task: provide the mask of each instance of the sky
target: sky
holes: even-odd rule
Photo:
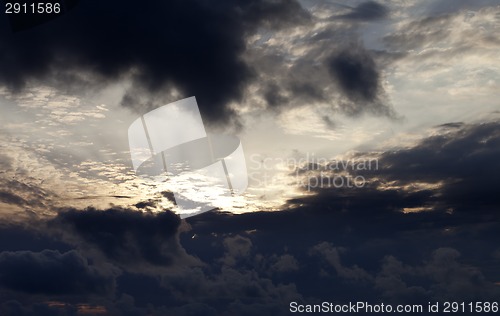
[[[243,0],[121,1],[63,0],[61,15],[0,14],[0,315],[289,315],[291,302],[306,304],[365,302],[397,305],[460,302],[497,302],[500,295],[500,88],[500,0],[427,0],[417,1]],[[174,179],[159,182],[137,176],[132,166],[127,129],[136,119],[160,106],[195,95],[207,133],[238,136],[244,151],[249,185],[243,194],[219,201],[218,209],[184,219],[172,196],[180,186]]]

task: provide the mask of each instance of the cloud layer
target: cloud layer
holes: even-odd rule
[[[287,209],[279,212],[261,212],[238,215],[209,212],[182,222],[169,211],[156,214],[123,208],[71,210],[63,210],[53,219],[29,229],[8,225],[0,229],[2,239],[17,240],[9,243],[9,249],[0,253],[0,282],[2,295],[6,298],[0,310],[6,315],[14,315],[23,309],[29,316],[41,308],[64,315],[90,308],[112,314],[129,312],[137,314],[216,315],[226,313],[241,315],[267,314],[286,315],[290,301],[310,303],[332,300],[341,303],[357,300],[393,304],[425,304],[429,301],[458,300],[490,301],[498,297],[500,289],[496,284],[500,278],[496,268],[500,262],[500,249],[495,236],[500,224],[497,193],[499,123],[483,124],[451,123],[436,127],[437,134],[426,138],[410,147],[378,153],[357,154],[357,159],[378,154],[379,170],[351,170],[352,175],[365,175],[368,184],[362,188],[314,188],[315,195],[289,200]],[[300,173],[305,176],[326,176],[331,168],[311,164]],[[31,242],[34,232],[40,242],[35,248]],[[36,292],[38,299],[28,296]]]
[[[201,0],[190,1],[156,2],[146,5],[139,5],[134,1],[109,1],[105,3],[81,2],[69,12],[44,24],[16,33],[4,28],[1,32],[3,52],[0,62],[0,82],[15,91],[21,89],[29,82],[51,82],[58,87],[78,91],[83,87],[101,88],[105,84],[128,78],[132,81],[132,86],[121,103],[143,113],[181,95],[187,96],[196,95],[204,115],[209,120],[226,122],[232,118],[232,112],[227,106],[230,101],[238,101],[241,97],[244,86],[252,77],[252,69],[240,59],[245,47],[245,38],[260,26],[277,28],[307,20],[307,14],[296,1],[222,1],[210,6]]]

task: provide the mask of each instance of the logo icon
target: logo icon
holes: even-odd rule
[[[178,209],[174,211],[184,218],[202,213],[219,207],[222,200],[245,191],[248,185],[248,178],[245,159],[241,142],[237,137],[226,135],[207,135],[195,97],[191,97],[162,106],[149,112],[134,121],[128,129],[128,137],[132,163],[136,174],[141,177],[172,184],[174,198]]]

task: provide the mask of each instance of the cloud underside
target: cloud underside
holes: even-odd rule
[[[321,177],[327,178],[335,176],[335,168],[339,163],[332,165],[310,165],[300,170],[304,173],[308,173],[305,187],[310,190],[317,191],[318,195],[311,198],[314,203],[322,203],[323,198],[331,206],[335,203],[339,209],[348,205],[358,205],[360,209],[377,208],[379,200],[382,208],[387,208],[386,202],[390,200],[390,211],[401,211],[406,208],[430,208],[437,211],[472,212],[481,213],[482,209],[490,210],[500,204],[496,191],[500,183],[497,176],[500,171],[500,165],[497,159],[500,155],[500,125],[495,122],[476,125],[460,123],[445,124],[438,127],[438,134],[424,139],[412,148],[376,153],[369,155],[357,154],[352,157],[350,163],[371,161],[372,167],[345,168],[350,177],[363,176],[367,185],[354,192],[346,188],[335,188],[326,181],[323,187],[306,185],[321,184]],[[301,203],[309,199],[305,198],[295,202]],[[377,160],[376,166],[373,162],[375,156]]]
[[[487,300],[498,296],[499,288],[493,284],[500,278],[496,268],[500,259],[500,249],[495,238],[500,223],[497,194],[499,165],[500,123],[488,123],[477,125],[454,123],[437,127],[438,133],[409,148],[379,153],[379,170],[349,172],[367,177],[367,187],[351,189],[316,187],[314,196],[289,200],[289,210],[269,213],[262,212],[237,215],[209,212],[184,222],[168,211],[157,214],[119,208],[107,209],[63,210],[54,218],[30,230],[5,225],[0,231],[3,240],[9,240],[8,249],[0,254],[0,283],[3,297],[7,298],[0,309],[6,316],[22,310],[32,315],[39,307],[62,313],[85,308],[105,309],[109,313],[133,311],[140,315],[149,313],[187,315],[193,312],[216,315],[225,312],[237,314],[267,313],[284,314],[290,301],[319,301],[335,297],[338,302],[348,302],[354,295],[360,299],[374,302],[382,300],[387,303],[423,303],[442,300]],[[302,173],[312,178],[320,171],[312,165]],[[404,209],[423,209],[427,211],[405,213]],[[33,234],[37,236],[38,246],[32,247]],[[60,286],[52,280],[66,281]]]
[[[1,207],[24,211],[22,223],[7,217],[0,225],[0,315],[287,315],[290,301],[313,303],[334,300],[342,304],[355,301],[420,304],[448,301],[487,301],[498,300],[500,276],[499,218],[500,123],[491,121],[480,124],[453,122],[434,127],[432,134],[411,145],[374,152],[358,152],[350,157],[354,162],[377,158],[378,169],[346,169],[342,177],[364,176],[366,183],[361,188],[332,187],[327,180],[338,175],[331,162],[321,165],[312,163],[299,170],[305,195],[288,200],[279,212],[259,212],[237,215],[212,211],[183,221],[160,205],[172,199],[172,192],[162,190],[139,201],[130,196],[115,195],[114,186],[83,182],[85,187],[107,188],[101,193],[113,199],[124,198],[130,206],[60,208],[58,192],[67,190],[53,168],[44,168],[41,179],[36,179],[41,161],[23,158],[13,147],[0,154],[0,199]],[[231,102],[254,103],[277,112],[321,104],[323,124],[335,129],[337,121],[328,114],[339,113],[354,117],[367,113],[395,118],[399,115],[390,102],[385,78],[388,65],[395,63],[406,76],[424,78],[428,72],[413,72],[413,66],[419,64],[427,71],[445,69],[463,55],[489,67],[500,41],[492,34],[496,11],[485,7],[469,25],[459,13],[437,14],[398,23],[396,31],[382,38],[388,51],[376,51],[366,48],[356,31],[369,23],[402,13],[371,1],[332,10],[307,12],[295,1],[223,1],[207,6],[204,1],[189,0],[138,7],[127,3],[103,2],[100,12],[84,1],[65,15],[30,30],[1,33],[0,82],[14,93],[33,83],[45,82],[64,90],[93,89],[125,79],[132,82],[121,103],[143,114],[160,103],[195,94],[204,116],[215,122],[228,122],[237,118],[237,109],[228,106]],[[88,179],[110,176],[113,172],[126,178],[124,168],[93,164],[89,161]],[[68,155],[59,157],[66,165],[80,164]],[[144,189],[131,181],[133,195]],[[436,11],[452,2],[439,0]],[[71,202],[88,204],[85,196]],[[260,36],[270,29],[275,36]],[[459,7],[473,6],[460,1]],[[35,152],[48,149],[37,146]],[[114,10],[113,16],[102,13]],[[63,98],[60,103],[74,102]]]
[[[40,84],[53,86],[62,91],[74,94],[95,91],[114,83],[129,82],[120,104],[139,113],[145,113],[157,107],[184,97],[196,96],[203,116],[207,121],[222,123],[239,123],[238,105],[255,103],[255,98],[264,100],[265,106],[271,108],[300,106],[312,102],[330,104],[332,113],[338,112],[356,115],[366,112],[379,115],[395,116],[382,84],[382,67],[376,63],[374,54],[353,41],[357,36],[354,31],[348,31],[352,23],[385,18],[390,9],[374,2],[367,2],[349,10],[347,14],[336,18],[317,32],[318,25],[325,24],[301,6],[298,2],[258,0],[229,2],[223,1],[214,6],[207,6],[202,0],[178,1],[137,7],[133,2],[108,2],[97,12],[91,4],[81,2],[62,16],[19,32],[3,29],[1,43],[5,50],[0,60],[0,82],[14,93],[22,91],[27,85]],[[293,40],[298,48],[305,43],[316,49],[297,56],[286,49],[265,43],[260,47],[247,43],[250,37],[268,33],[279,38],[288,30],[299,32]],[[275,58],[273,67],[261,67],[269,57]],[[346,74],[346,70],[354,70],[355,74]],[[259,86],[255,92],[251,86]],[[128,31],[122,32],[124,25]]]
[[[143,113],[181,96],[197,95],[203,115],[210,121],[228,122],[233,114],[227,104],[240,99],[245,85],[253,77],[251,67],[240,59],[245,49],[245,38],[259,27],[279,28],[309,20],[307,14],[296,1],[220,1],[215,5],[208,5],[200,0],[187,1],[160,2],[139,6],[133,1],[110,1],[100,4],[100,10],[96,10],[93,4],[82,1],[65,15],[19,32],[13,32],[7,28],[2,28],[1,41],[3,52],[0,62],[0,82],[15,91],[21,90],[28,84],[33,82],[54,85],[62,90],[77,91],[101,88],[105,85],[127,79],[132,81],[132,86],[123,98],[122,104]]]

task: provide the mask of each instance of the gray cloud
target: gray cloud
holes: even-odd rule
[[[319,193],[316,197],[311,199],[312,203],[329,203],[341,208],[348,204],[357,208],[368,208],[387,207],[386,200],[391,200],[391,209],[402,211],[404,208],[429,207],[439,211],[454,210],[452,211],[475,212],[483,211],[490,213],[500,202],[495,190],[500,184],[497,176],[500,172],[500,164],[498,158],[500,154],[500,124],[495,122],[480,124],[447,124],[437,127],[442,130],[436,135],[424,139],[412,147],[380,153],[367,153],[371,159],[376,155],[378,167],[365,170],[347,169],[351,177],[362,176],[366,179],[366,185],[353,191],[345,187],[337,188],[326,186],[322,188],[308,187],[304,188]],[[322,172],[323,177],[341,176],[335,172],[335,164],[325,165],[311,164],[297,171],[309,180],[303,183],[322,183],[317,173]],[[367,161],[366,153],[360,153],[352,158],[361,161]],[[413,190],[404,189],[422,183],[428,186]],[[351,194],[355,194],[364,197],[359,199],[353,199]],[[303,203],[303,199],[290,202]],[[385,188],[389,183],[391,188]]]
[[[291,108],[317,104],[325,116],[344,114],[352,117],[364,114],[397,118],[398,116],[392,107],[390,100],[384,89],[384,70],[396,60],[402,57],[403,53],[397,52],[374,51],[365,47],[357,31],[357,20],[344,18],[325,21],[319,17],[315,17],[312,25],[299,27],[292,31],[284,30],[278,33],[270,40],[257,44],[245,53],[245,60],[254,66],[257,79],[251,93],[247,91],[246,100],[261,103],[274,111],[285,111]]]
[[[0,201],[10,204],[20,205],[20,206],[28,204],[24,199],[15,194],[8,192],[0,192]]]
[[[469,300],[493,298],[500,290],[491,283],[487,281],[479,269],[459,261],[460,252],[452,248],[439,248],[432,252],[431,259],[420,265],[411,266],[405,265],[397,259],[392,256],[384,258],[381,272],[376,276],[376,286],[383,291],[383,295],[393,301],[403,301],[408,302],[422,300],[432,297],[437,300],[442,301],[460,299]],[[421,282],[411,281],[417,279]]]
[[[445,210],[453,200],[446,194],[437,194],[432,188],[411,192],[400,189],[379,190],[375,181],[366,188],[351,190],[325,188],[315,191],[316,195],[290,201],[291,209],[279,212],[234,215],[212,212],[188,219],[192,230],[179,236],[171,255],[185,252],[197,255],[202,264],[197,266],[184,265],[180,262],[161,262],[173,268],[171,273],[164,270],[128,269],[116,279],[122,286],[117,300],[109,300],[107,307],[110,311],[133,311],[140,315],[151,313],[185,315],[196,312],[210,314],[230,313],[239,315],[258,313],[287,314],[283,307],[291,300],[318,302],[334,295],[339,302],[349,301],[354,295],[370,302],[419,303],[430,301],[473,298],[477,300],[490,299],[498,294],[498,288],[493,284],[500,276],[494,267],[498,262],[498,244],[493,233],[499,228],[495,199],[480,198],[486,202],[478,213],[476,205],[466,204],[459,210],[450,213]],[[413,147],[379,154],[381,167],[377,172],[364,174],[402,187],[415,181],[436,181],[454,173],[458,177],[474,174],[475,181],[490,181],[486,175],[487,169],[466,169],[467,163],[479,162],[490,167],[496,166],[498,123],[479,125],[445,124],[440,127],[443,133],[424,139]],[[151,260],[143,253],[151,248],[142,246],[158,233],[161,240],[170,240],[179,224],[166,218],[154,220],[151,214],[136,215],[107,210],[102,216],[92,209],[83,219],[77,219],[78,214],[71,214],[66,221],[63,214],[58,221],[70,231],[82,241],[111,254],[107,256],[111,263],[127,267],[126,260],[114,254],[118,252],[135,256],[139,262]],[[410,214],[401,213],[401,208],[436,205],[434,211]],[[116,242],[97,241],[106,231],[116,237]],[[445,192],[459,182],[451,181],[436,189]],[[167,233],[158,232],[162,226],[173,228]],[[162,245],[153,239],[154,252]],[[440,196],[442,204],[428,204],[437,201],[436,196]],[[138,228],[132,228],[130,223],[137,223]],[[493,191],[484,191],[492,197]],[[447,170],[441,167],[452,164]],[[133,237],[123,239],[126,234]]]
[[[60,212],[57,217],[49,222],[49,226],[61,231],[67,240],[83,250],[91,253],[95,250],[106,259],[123,268],[132,270],[156,267],[168,267],[179,261],[194,263],[185,253],[177,240],[177,234],[181,221],[174,213],[167,211],[156,214],[118,208],[114,208],[106,210],[98,210],[90,208],[83,211],[75,210],[68,210]]]
[[[312,254],[316,253],[322,255],[325,260],[334,268],[339,277],[348,279],[363,280],[363,279],[370,280],[371,276],[364,270],[356,265],[352,267],[346,267],[342,265],[340,257],[340,253],[345,249],[335,247],[331,244],[326,242],[322,242],[315,246],[311,250]]]
[[[0,253],[0,284],[9,289],[22,292],[36,294],[58,294],[62,295],[89,294],[109,295],[113,292],[115,287],[114,278],[117,273],[108,271],[102,271],[97,267],[89,264],[85,258],[75,251],[71,251],[64,253],[52,250],[44,250],[40,252],[23,251],[11,252],[4,252]]]
[[[360,4],[352,9],[352,12],[339,16],[342,18],[367,21],[376,20],[381,19],[387,17],[389,13],[389,9],[385,6],[376,2],[372,1],[368,1]]]
[[[339,86],[346,95],[354,101],[359,99],[362,101],[373,101],[377,95],[379,76],[379,75],[376,69],[374,60],[367,55],[355,52],[343,51],[331,58],[329,66],[331,75],[335,78]]]
[[[377,154],[381,168],[373,172],[359,173],[369,178],[368,186],[358,190],[324,188],[312,190],[313,195],[290,200],[281,212],[235,215],[212,212],[188,220],[191,231],[182,233],[180,220],[169,212],[158,214],[136,212],[154,207],[156,200],[142,201],[129,210],[116,208],[107,209],[67,210],[45,224],[38,222],[27,232],[18,227],[0,227],[0,295],[4,301],[0,306],[1,315],[75,315],[80,301],[89,301],[117,315],[221,315],[288,314],[286,308],[290,300],[317,302],[334,299],[339,302],[348,302],[354,297],[372,302],[423,302],[441,300],[484,300],[498,297],[498,287],[493,284],[499,280],[498,216],[499,132],[498,122],[476,125],[449,123],[441,125],[438,135],[426,138],[413,146]],[[353,115],[368,112],[383,114],[389,113],[382,86],[382,71],[391,57],[340,41],[341,47],[332,48],[340,36],[336,30],[327,30],[307,39],[330,41],[294,61],[282,56],[270,58],[260,66],[271,70],[260,73],[271,85],[260,90],[271,108],[280,108],[295,100],[310,101],[340,100],[340,108],[331,109]],[[0,197],[20,206],[29,206],[30,194],[37,200],[44,197],[29,187],[17,187],[12,191],[6,187]],[[54,283],[73,295],[70,300],[45,278],[27,280],[18,267],[29,267],[35,272],[69,280],[67,284]],[[430,207],[431,211],[404,215],[401,210],[409,207]],[[66,304],[61,308],[49,307],[46,301],[59,299]],[[441,185],[412,189],[412,185],[419,182]],[[291,70],[280,74],[282,60]],[[263,25],[274,27],[271,21],[262,21]],[[324,115],[325,122],[332,123],[329,116]],[[304,170],[304,176],[315,170]]]
[[[293,272],[299,270],[299,262],[292,255],[288,254],[286,254],[279,256],[274,256],[276,257],[276,261],[272,264],[271,269],[271,271],[279,273],[286,273]]]
[[[240,101],[243,89],[253,77],[251,67],[240,58],[245,50],[245,38],[260,27],[278,28],[308,21],[308,15],[296,1],[220,1],[215,5],[208,6],[202,0],[189,1],[157,2],[150,5],[138,7],[134,1],[110,1],[99,4],[101,10],[96,10],[94,4],[83,1],[65,15],[33,28],[16,33],[2,27],[0,45],[4,47],[0,63],[0,82],[14,91],[19,91],[32,82],[54,85],[63,90],[78,92],[85,88],[86,93],[123,79],[132,80],[132,86],[123,99],[122,104],[142,113],[172,99],[171,91],[175,89],[185,96],[197,95],[203,116],[210,121],[227,122],[235,118],[235,113],[226,105],[232,101]]]
[[[14,179],[10,180],[4,179],[0,179],[0,183],[6,189],[0,190],[0,201],[9,204],[13,204],[18,206],[27,207],[44,207],[48,197],[53,195],[54,193],[47,191],[41,188],[36,185],[29,183],[24,183],[20,181]]]
[[[454,15],[450,14],[443,14],[445,15],[431,16],[409,21],[401,31],[393,33],[384,37],[385,44],[390,48],[397,51],[404,51],[414,49],[421,48],[430,43],[437,43],[446,39],[451,35],[451,26]]]
[[[391,116],[393,115],[392,109],[385,104],[385,93],[381,84],[381,75],[373,57],[369,52],[359,45],[354,45],[331,56],[327,62],[329,73],[340,91],[350,102],[344,102],[342,105],[343,111],[351,115],[356,115],[368,111],[373,113]]]

